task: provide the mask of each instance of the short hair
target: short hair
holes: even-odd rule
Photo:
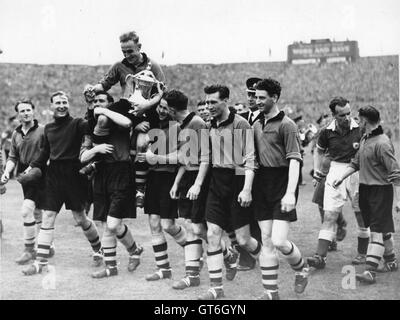
[[[201,106],[206,105],[206,104],[205,100],[200,100],[197,105],[197,107]]]
[[[375,124],[379,122],[380,120],[380,114],[378,110],[374,107],[370,105],[362,107],[357,111],[359,112],[359,116],[362,117],[366,118],[370,123]]]
[[[95,95],[95,96],[102,95],[106,95],[107,99],[108,102],[110,103],[114,103],[114,99],[108,92],[101,90],[102,91],[97,91]]]
[[[271,97],[274,95],[276,95],[278,100],[279,100],[281,92],[281,88],[282,89],[280,84],[277,80],[270,78],[265,78],[267,79],[263,79],[257,83],[256,88],[256,90],[260,90],[267,91],[268,95]]]
[[[130,40],[134,41],[136,44],[139,43],[139,37],[135,31],[131,31],[129,32],[123,33],[119,38],[120,42],[128,42]]]
[[[53,103],[53,98],[57,96],[67,96],[65,97],[69,98],[67,94],[63,91],[57,91],[53,93],[52,93],[50,97],[50,102]]]
[[[34,108],[35,110],[35,106],[31,100],[29,99],[23,98],[25,99],[18,100],[15,105],[14,108],[16,112],[18,112],[18,108],[19,104],[26,103],[26,104],[30,104],[33,110]]]
[[[169,107],[170,107],[178,111],[187,110],[188,102],[188,97],[182,92],[178,90],[171,90],[167,92],[163,98],[163,99],[167,101]]]
[[[226,98],[229,98],[230,92],[228,87],[223,85],[217,84],[213,84],[215,85],[207,86],[204,88],[204,92],[207,94],[212,94],[218,92],[219,94],[219,99],[222,100]]]
[[[336,111],[335,109],[337,105],[341,107],[342,107],[346,106],[349,102],[350,101],[345,98],[340,96],[336,97],[334,97],[329,104],[329,107],[332,112],[332,113],[336,113]]]

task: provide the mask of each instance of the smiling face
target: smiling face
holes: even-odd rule
[[[109,103],[107,99],[107,95],[103,94],[98,94],[95,96],[94,103],[94,108],[98,107],[107,108],[109,105]]]
[[[207,105],[203,104],[205,105],[199,105],[197,108],[198,113],[201,118],[205,121],[208,121],[210,114],[209,109],[208,111]]]
[[[17,106],[18,114],[18,118],[21,123],[27,124],[33,121],[34,117],[34,110],[31,104],[27,103],[21,103]]]
[[[156,109],[160,120],[165,120],[168,116],[170,113],[170,109],[166,100],[162,98],[159,104]]]
[[[136,43],[132,40],[130,40],[125,42],[121,42],[121,49],[124,56],[127,60],[129,63],[133,64],[137,63],[140,59],[141,54],[140,53],[141,45]]]
[[[265,114],[268,114],[271,110],[272,108],[275,104],[277,100],[275,96],[271,97],[269,95],[267,91],[265,90],[256,90],[256,95],[255,93],[256,101],[259,110]]]
[[[68,97],[64,95],[58,95],[53,97],[51,105],[51,109],[53,112],[53,117],[56,118],[61,118],[69,115],[69,104]]]
[[[214,92],[216,93],[208,94],[206,96],[206,104],[210,113],[210,114],[214,119],[218,119],[220,118],[227,107],[227,100],[229,99],[223,99],[221,100],[219,96],[221,94],[218,92]]]

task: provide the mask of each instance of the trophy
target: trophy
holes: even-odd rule
[[[128,98],[128,102],[129,100],[133,106],[147,102],[151,97],[151,91],[154,85],[158,84],[159,82],[155,77],[152,71],[148,70],[144,70],[134,75],[130,74],[126,75],[126,82],[128,83],[133,80],[134,84],[133,89],[133,94]]]

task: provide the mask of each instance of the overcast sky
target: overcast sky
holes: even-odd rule
[[[140,37],[143,51],[162,64],[273,61],[286,61],[287,45],[295,41],[308,42],[312,39],[327,38],[338,40],[358,40],[361,56],[400,54],[400,0],[281,0],[277,1],[261,0],[115,0],[111,1],[99,0],[0,0],[0,49],[4,52],[0,56],[0,62],[55,64],[110,64],[122,58],[118,36],[125,31],[136,30]]]

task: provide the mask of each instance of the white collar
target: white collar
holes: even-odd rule
[[[334,131],[336,130],[336,120],[334,119],[326,128],[326,129]],[[350,130],[355,129],[353,128],[358,128],[359,126],[356,121],[352,118],[351,119],[350,126]]]
[[[250,113],[250,117],[252,114],[255,118],[256,117],[259,115],[260,111],[259,109],[255,110],[254,112],[250,110],[249,109]]]

